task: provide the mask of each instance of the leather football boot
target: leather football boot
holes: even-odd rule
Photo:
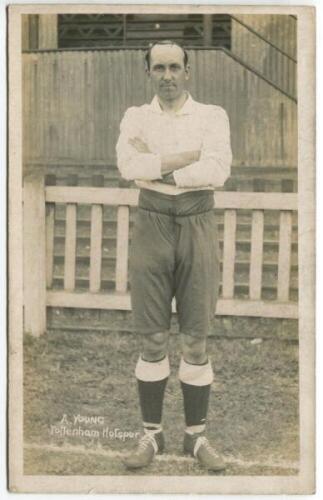
[[[124,465],[129,469],[133,469],[142,468],[147,466],[153,461],[154,457],[157,453],[162,453],[165,445],[163,432],[162,431],[153,434],[151,433],[145,433],[138,442],[138,446],[136,450],[132,452],[126,457],[122,460]]]
[[[205,436],[205,435],[199,433],[193,434],[184,433],[184,439],[183,448],[185,453],[197,458],[198,461],[201,465],[209,470],[216,471],[220,471],[225,469],[226,465],[221,456],[214,450]]]

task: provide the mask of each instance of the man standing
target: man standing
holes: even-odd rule
[[[120,135],[117,146],[118,167],[124,179],[135,180],[140,190],[138,211],[130,256],[131,299],[135,329],[142,337],[142,346],[135,373],[137,380],[144,432],[137,449],[123,461],[128,468],[141,468],[151,463],[155,454],[163,452],[162,408],[165,389],[170,370],[168,356],[168,343],[171,315],[171,302],[175,296],[182,347],[179,375],[183,396],[186,427],[184,438],[184,452],[192,455],[206,468],[217,471],[226,468],[223,460],[210,445],[205,436],[205,429],[210,389],[213,378],[212,366],[208,358],[206,342],[211,320],[214,315],[219,283],[219,262],[214,200],[214,188],[222,186],[229,176],[232,158],[228,117],[221,107],[195,102],[185,89],[189,74],[188,56],[185,50],[173,41],[162,41],[152,46],[146,54],[146,70],[156,94],[151,103],[138,107],[130,107],[126,112],[120,126]]]

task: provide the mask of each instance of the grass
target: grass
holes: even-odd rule
[[[24,455],[25,474],[39,474],[120,475],[127,474],[117,454],[130,449],[137,443],[133,437],[127,437],[124,441],[114,436],[103,436],[103,429],[137,433],[141,431],[141,422],[137,399],[137,386],[133,375],[138,353],[136,337],[129,333],[75,332],[60,330],[50,332],[38,339],[25,334],[24,352],[24,436],[26,447]],[[298,430],[298,344],[287,340],[269,338],[255,344],[249,339],[213,338],[209,338],[209,352],[215,374],[208,418],[208,437],[228,459],[227,475],[282,475],[296,474],[299,455]],[[180,357],[178,336],[173,334],[170,343],[170,359],[172,371],[166,390],[163,421],[167,442],[167,453],[175,456],[174,460],[158,460],[139,474],[182,475],[195,475],[208,474],[192,461],[180,461],[182,441],[184,426],[181,394],[177,374]],[[53,434],[53,426],[59,427],[63,417],[66,429],[80,428],[95,431],[91,436],[72,436]],[[93,417],[93,423],[73,422],[78,415],[82,417]]]

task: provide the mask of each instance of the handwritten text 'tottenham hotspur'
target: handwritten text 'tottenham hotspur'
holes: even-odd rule
[[[124,441],[128,439],[137,439],[140,433],[137,431],[126,430],[115,427],[113,428],[107,425],[103,416],[84,416],[79,414],[75,415],[70,419],[68,417],[65,413],[59,423],[50,426],[50,434],[58,438],[67,437],[74,437],[97,438],[112,439]]]

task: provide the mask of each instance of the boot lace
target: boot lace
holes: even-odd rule
[[[156,453],[157,444],[155,439],[153,435],[149,433],[146,433],[139,441],[138,448],[138,452],[145,451],[149,445],[152,445]]]
[[[211,445],[208,440],[205,436],[203,436],[198,438],[196,443],[194,451],[194,455],[196,455],[197,452],[201,445],[205,445],[204,446],[206,449],[213,457],[218,458],[219,458],[219,455],[218,454]]]

